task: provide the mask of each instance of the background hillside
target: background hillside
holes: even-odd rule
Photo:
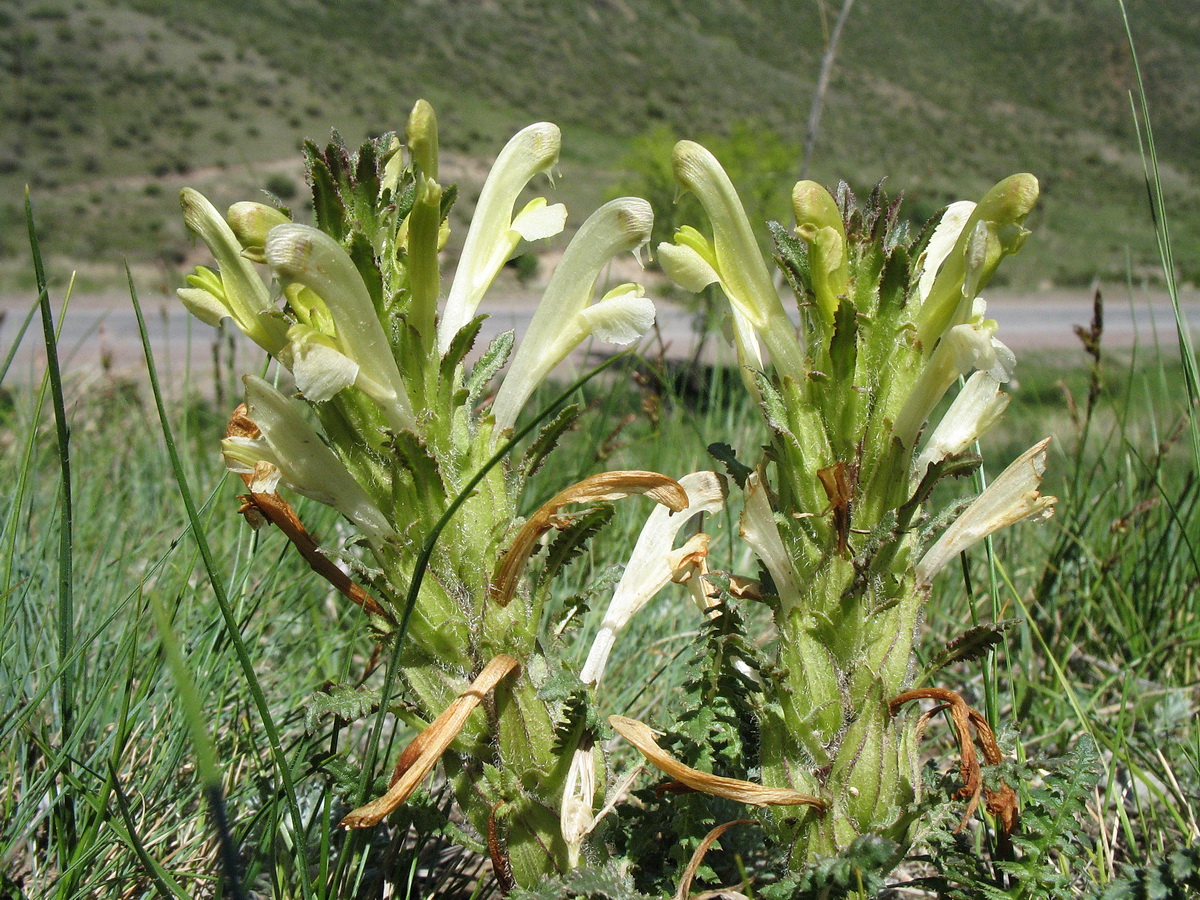
[[[801,143],[826,32],[840,4],[833,0],[347,0],[335,4],[314,0],[10,0],[0,13],[0,269],[10,281],[26,271],[21,187],[32,188],[47,252],[101,270],[125,257],[173,272],[190,246],[178,221],[177,187],[195,183],[224,201],[267,186],[288,201],[301,184],[297,148],[306,135],[323,141],[335,126],[349,139],[400,127],[416,97],[428,97],[440,110],[442,138],[468,184],[511,131],[535,119],[553,119],[565,129],[560,193],[587,205],[605,197],[628,161],[632,139],[651,134],[666,152],[673,138],[757,134],[772,147],[781,193],[797,177]],[[893,190],[905,189],[914,215],[927,216],[953,198],[971,197],[1013,170],[1032,170],[1043,182],[1044,198],[1018,279],[1068,284],[1149,271],[1154,250],[1127,91],[1133,86],[1132,68],[1115,0],[858,0],[846,28],[809,174],[827,184],[843,178],[864,189],[886,176]],[[1200,238],[1200,6],[1192,0],[1130,1],[1130,9],[1145,74],[1181,266],[1194,275]]]

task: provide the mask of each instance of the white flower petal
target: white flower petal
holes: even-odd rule
[[[230,226],[205,197],[193,189],[185,188],[179,193],[186,226],[205,242],[218,264],[228,314],[245,334],[273,355],[283,346],[286,327],[282,321],[262,314],[274,311],[267,287],[251,262],[242,256],[242,247]]]
[[[512,221],[511,230],[515,232],[523,239],[530,242],[555,236],[563,230],[567,216],[567,208],[562,204],[547,205],[545,198],[539,197],[530,201],[526,206]]]
[[[804,360],[794,327],[785,310],[758,245],[739,197],[727,174],[713,155],[698,143],[680,140],[673,149],[672,164],[676,180],[681,187],[694,193],[704,209],[713,229],[712,247],[722,288],[732,305],[737,307],[759,333],[771,355],[773,365],[781,374],[802,382],[805,376]]]
[[[283,282],[303,284],[323,300],[336,325],[338,342],[344,351],[361,369],[358,384],[379,404],[394,429],[412,428],[415,423],[410,402],[389,344],[366,285],[350,257],[335,239],[312,227],[292,224],[274,227],[269,233],[264,256]]]
[[[637,340],[650,329],[654,322],[655,308],[651,300],[644,296],[644,290],[640,285],[627,284],[611,292],[598,302],[582,310],[579,314],[586,324],[587,330],[599,340],[620,345],[627,345]]]
[[[679,286],[692,293],[699,293],[709,285],[719,281],[719,276],[715,269],[693,248],[673,243],[663,242],[658,245],[658,260],[665,274]]]
[[[316,341],[306,341],[292,347],[291,368],[298,390],[311,402],[323,402],[329,400],[341,390],[355,383],[359,376],[360,368],[358,364],[334,348]]]
[[[583,841],[595,826],[596,820],[593,812],[595,792],[595,766],[594,749],[589,739],[586,747],[580,746],[575,749],[564,785],[560,816],[560,829],[573,865],[578,865]]]
[[[924,256],[924,263],[918,285],[918,294],[923,303],[943,263],[957,242],[962,230],[977,205],[972,201],[957,201],[947,207],[928,242]]]
[[[581,680],[587,684],[599,683],[618,632],[625,627],[635,613],[642,608],[672,579],[670,556],[678,531],[697,514],[715,512],[722,507],[726,494],[725,480],[715,473],[706,471],[688,474],[677,482],[686,490],[689,504],[686,510],[672,514],[666,507],[658,506],[649,514],[627,563],[580,674]]]
[[[499,154],[486,179],[467,233],[458,265],[438,326],[438,349],[444,354],[458,331],[471,320],[484,294],[517,245],[517,237],[528,227],[530,235],[546,231],[551,225],[549,218],[537,223],[532,221],[518,229],[512,211],[520,193],[536,174],[549,171],[557,161],[561,144],[561,135],[557,126],[544,122],[531,125],[514,135]]]
[[[243,378],[248,416],[258,427],[273,456],[283,482],[298,492],[335,508],[354,523],[374,546],[380,546],[393,532],[385,517],[339,459],[323,442],[304,416],[298,405],[261,379],[248,375]],[[230,437],[227,442],[238,440]]]
[[[740,524],[741,535],[770,573],[785,613],[793,608],[800,602],[801,594],[796,573],[781,537],[766,490],[759,475],[756,471],[747,478],[743,511]]]
[[[945,531],[919,562],[915,571],[917,587],[928,586],[937,572],[960,553],[998,530],[1026,519],[1041,520],[1052,516],[1055,497],[1042,495],[1039,490],[1046,464],[1046,449],[1050,441],[1048,437],[1025,452],[998,476]]]
[[[586,220],[570,243],[547,285],[544,295],[517,350],[492,407],[496,423],[496,436],[514,424],[526,400],[543,378],[588,335],[587,323],[577,315],[590,304],[597,279],[614,256],[637,248],[649,240],[654,215],[649,204],[640,198],[620,198],[602,206]]]
[[[1009,402],[1009,396],[1000,391],[1000,383],[988,373],[980,371],[973,374],[967,381],[927,441],[913,468],[913,480],[918,483],[929,467],[948,457],[962,452],[997,422]]]

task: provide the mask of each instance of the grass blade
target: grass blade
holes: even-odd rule
[[[60,467],[60,505],[57,608],[58,646],[60,669],[58,675],[62,741],[64,747],[69,744],[74,727],[75,697],[75,667],[70,659],[74,634],[74,618],[72,555],[73,514],[69,434],[61,373],[57,350],[57,337],[48,292],[47,281],[34,220],[31,198],[27,187],[25,195],[25,213],[39,299],[57,441],[57,451]],[[64,858],[68,860],[74,851],[75,833],[73,802],[69,795],[62,798],[64,834],[65,839]]]
[[[1180,304],[1170,232],[1166,216],[1165,201],[1143,79],[1124,0],[1118,0],[1121,11],[1138,90],[1138,101],[1132,112],[1144,168],[1150,208],[1162,268],[1176,324],[1178,343],[1188,401],[1188,423],[1194,467],[1200,471],[1200,424],[1197,420],[1197,410],[1200,405],[1200,376],[1190,332]]]
[[[192,531],[229,637],[269,742],[283,788],[294,832],[297,836],[305,834],[304,822],[296,795],[292,774],[275,722],[258,679],[238,622],[219,574],[187,479],[166,410],[149,339],[149,334],[137,295],[131,272],[126,269],[128,285],[148,368],[148,374],[164,440]],[[301,892],[303,897],[313,897],[313,892],[302,845],[296,848],[301,858],[296,868],[301,880]]]

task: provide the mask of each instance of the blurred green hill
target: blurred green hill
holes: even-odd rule
[[[841,3],[821,0],[290,0],[10,0],[0,8],[0,255],[15,273],[25,254],[22,187],[30,184],[47,252],[78,262],[122,259],[176,266],[190,247],[178,220],[178,185],[194,182],[226,201],[263,187],[300,204],[299,142],[306,136],[323,141],[335,126],[350,140],[402,126],[414,99],[427,96],[440,111],[442,140],[468,182],[511,132],[536,118],[554,120],[564,128],[561,194],[591,204],[611,190],[636,137],[718,137],[757,128],[766,145],[796,147],[790,171],[776,172],[782,192],[794,179],[825,36]],[[885,176],[921,217],[960,197],[972,197],[1011,171],[1030,170],[1041,178],[1045,196],[1018,277],[1034,282],[1075,283],[1151,272],[1155,255],[1128,93],[1135,83],[1116,0],[857,0],[843,38],[809,175],[828,184],[842,178],[864,190]],[[1129,0],[1181,264],[1190,277],[1200,266],[1200,5],[1193,0]]]

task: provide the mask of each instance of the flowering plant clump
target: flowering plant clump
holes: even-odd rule
[[[818,802],[767,816],[770,831],[788,846],[793,867],[846,850],[861,835],[878,835],[907,847],[919,785],[917,742],[928,717],[907,711],[910,701],[934,698],[951,710],[963,757],[964,792],[972,810],[984,791],[970,728],[976,729],[987,763],[1000,762],[988,723],[950,691],[919,687],[933,672],[915,673],[913,641],[934,576],[959,553],[1006,525],[1051,514],[1054,498],[1039,494],[1047,440],[1023,453],[968,506],[931,516],[927,503],[938,481],[976,470],[982,460],[972,452],[976,439],[996,423],[1008,399],[1001,389],[1015,365],[979,295],[1004,257],[1019,250],[1028,233],[1022,224],[1039,194],[1033,175],[1005,178],[978,201],[951,204],[932,231],[914,239],[878,189],[861,209],[843,184],[835,197],[814,182],[799,182],[793,190],[794,234],[775,225],[777,259],[798,303],[798,330],[784,307],[732,185],[715,158],[703,147],[684,140],[674,149],[673,164],[679,188],[695,193],[711,225],[711,238],[688,226],[658,249],[663,268],[678,284],[694,292],[717,283],[729,301],[732,337],[744,383],[769,425],[771,439],[758,465],[730,467],[742,486],[741,535],[765,570],[757,597],[769,606],[778,633],[748,691],[757,707],[759,770],[764,786],[811,794]],[[988,806],[1008,831],[1015,825],[1015,796],[1008,788],[985,792]],[[943,399],[960,379],[966,380],[939,421],[929,421]]]
[[[551,124],[532,125],[511,138],[486,179],[444,302],[439,261],[455,191],[439,182],[437,124],[430,106],[419,102],[402,141],[389,134],[350,154],[340,142],[306,148],[316,224],[296,224],[286,209],[238,202],[223,217],[196,191],[182,192],[185,220],[216,257],[217,269],[198,268],[178,295],[193,313],[212,325],[229,318],[276,361],[276,384],[250,375],[221,447],[227,464],[247,485],[242,511],[252,523],[278,525],[315,571],[363,610],[390,663],[375,702],[417,730],[381,795],[367,803],[380,727],[373,730],[346,828],[373,828],[401,805],[440,762],[463,814],[504,888],[563,885],[585,868],[632,892],[630,867],[604,865],[613,848],[644,864],[681,825],[631,813],[600,842],[596,825],[625,794],[607,783],[608,726],[672,780],[661,788],[769,810],[760,819],[796,871],[872,835],[906,848],[920,792],[917,743],[930,715],[909,711],[915,701],[934,700],[951,715],[959,739],[968,815],[982,799],[1008,834],[1018,815],[1011,789],[984,787],[974,741],[990,764],[1001,757],[988,723],[952,691],[924,685],[935,670],[914,673],[914,636],[935,575],[957,554],[1010,523],[1049,515],[1054,499],[1038,493],[1047,442],[1024,453],[969,505],[931,517],[928,501],[938,481],[978,469],[972,445],[1001,415],[1014,362],[978,297],[1002,258],[1020,249],[1038,185],[1031,175],[1012,175],[975,203],[954,203],[931,231],[914,239],[878,190],[861,209],[849,192],[801,181],[794,189],[795,234],[775,226],[778,262],[798,301],[798,327],[779,295],[735,191],[715,158],[696,143],[677,144],[673,165],[680,188],[695,193],[711,224],[711,237],[687,226],[657,250],[666,274],[692,292],[717,283],[730,302],[730,331],[743,381],[772,434],[761,461],[746,467],[724,443],[711,447],[741,491],[740,538],[762,564],[758,580],[709,569],[709,534],[695,532],[676,546],[686,525],[726,506],[727,478],[697,471],[675,479],[650,471],[605,472],[560,489],[524,519],[517,512],[527,482],[575,419],[573,407],[557,413],[519,459],[512,449],[552,408],[519,422],[536,387],[586,338],[632,344],[651,326],[655,310],[639,284],[623,284],[595,299],[597,281],[611,260],[648,242],[653,214],[640,198],[614,199],[582,223],[567,247],[518,349],[511,331],[497,338],[469,370],[465,361],[479,333],[481,299],[521,241],[550,237],[564,228],[566,210],[539,197],[516,209],[520,192],[557,162],[560,132]],[[664,738],[638,720],[593,710],[615,641],[636,613],[670,583],[685,584],[705,623],[686,725]],[[607,504],[634,493],[655,501],[579,671],[567,669],[556,623],[545,623],[553,577],[605,523]],[[279,490],[285,489],[335,508],[354,528],[346,546],[320,545]],[[765,654],[753,646],[741,608],[758,603],[770,610],[776,633]],[[678,883],[683,897],[707,850],[733,822],[705,835]],[[547,544],[538,578],[526,577],[527,562]],[[957,381],[961,389],[935,425],[930,420]],[[509,365],[489,403],[489,384]]]
[[[517,198],[536,174],[550,171],[559,156],[560,130],[548,123],[532,125],[511,138],[486,179],[443,305],[439,261],[455,191],[439,183],[436,121],[428,103],[414,107],[403,145],[394,135],[372,140],[353,156],[336,140],[325,149],[306,146],[316,225],[295,224],[285,210],[257,203],[237,203],[223,217],[197,191],[182,191],[186,225],[210,247],[218,268],[198,268],[178,296],[197,317],[214,325],[227,317],[271,356],[295,391],[251,375],[221,448],[227,464],[247,485],[243,511],[254,524],[277,524],[316,570],[365,612],[377,637],[393,657],[401,691],[378,698],[420,733],[398,760],[386,794],[344,816],[346,827],[373,827],[399,806],[440,760],[481,846],[486,844],[502,884],[528,884],[577,862],[605,788],[604,759],[577,713],[587,689],[539,632],[551,574],[566,564],[604,520],[603,504],[631,494],[645,494],[673,513],[671,536],[693,513],[723,500],[723,480],[708,472],[680,482],[652,472],[608,472],[563,489],[524,521],[516,511],[526,481],[575,419],[574,407],[558,413],[522,458],[510,458],[514,427],[533,391],[588,336],[622,345],[636,340],[653,322],[654,308],[639,285],[626,283],[594,299],[595,286],[610,260],[647,242],[653,221],[649,204],[634,197],[611,201],[582,223],[565,252],[491,405],[480,403],[515,343],[511,331],[498,337],[468,372],[464,361],[483,323],[476,310],[494,278],[521,241],[551,237],[563,228],[567,211],[538,197],[517,210]],[[356,530],[350,547],[319,546],[279,491],[284,488],[337,509]],[[540,538],[559,531],[536,587],[522,573]]]

